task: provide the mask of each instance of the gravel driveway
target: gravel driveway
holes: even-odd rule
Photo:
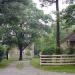
[[[23,64],[24,62],[23,68],[22,69],[18,69],[16,66],[16,64],[20,61],[17,61],[11,64],[11,65],[4,69],[0,69],[0,75],[75,75],[75,73],[71,74],[73,73],[60,72],[48,72],[50,71],[46,72],[48,71],[43,71],[35,68],[30,65],[29,61],[22,61]]]

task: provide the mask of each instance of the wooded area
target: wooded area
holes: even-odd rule
[[[43,10],[39,10],[36,6],[36,4],[31,0],[1,0],[0,3],[0,41],[1,45],[0,46],[1,54],[0,52],[1,57],[1,61],[5,56],[8,60],[8,55],[11,48],[15,46],[18,47],[19,51],[19,60],[22,60],[22,56],[24,49],[30,45],[30,44],[34,43],[34,47],[35,47],[34,51],[34,55],[38,56],[41,51],[44,54],[50,54],[48,55],[55,54],[75,54],[75,48],[72,46],[75,46],[75,39],[69,40],[64,41],[64,40],[69,34],[74,33],[73,37],[75,34],[75,21],[74,23],[75,17],[75,5],[73,0],[69,0],[64,3],[69,5],[64,9],[63,8],[61,12],[59,9],[59,4],[60,4],[59,0],[40,0],[41,4],[40,3],[41,8],[46,7],[44,6],[49,6],[55,3],[56,9],[53,14],[56,15],[56,19],[54,20],[51,14],[44,14]]]

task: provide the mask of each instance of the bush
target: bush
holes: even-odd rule
[[[55,54],[63,54],[63,49],[61,48],[56,48],[55,50]]]
[[[75,54],[75,49],[73,48],[67,48],[65,51],[66,54]]]
[[[1,44],[0,47],[0,60],[1,62],[4,56],[4,48]]]
[[[55,53],[55,49],[53,48],[47,48],[43,50],[42,53],[42,54],[51,55]]]
[[[42,53],[43,54],[49,55],[56,54],[63,54],[64,53],[62,48],[47,48],[43,50]]]

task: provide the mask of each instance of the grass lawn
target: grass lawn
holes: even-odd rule
[[[53,71],[66,72],[73,72],[71,73],[75,72],[75,65],[71,65],[59,66],[41,66],[39,62],[40,61],[39,58],[34,58],[31,60],[31,64],[35,67],[43,70],[49,71]]]
[[[0,64],[0,68],[4,68],[8,66],[11,62],[11,60],[7,60],[5,59],[1,61]]]

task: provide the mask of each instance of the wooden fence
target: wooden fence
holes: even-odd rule
[[[73,64],[74,66],[75,62],[75,55],[40,55],[40,65],[69,65]]]

